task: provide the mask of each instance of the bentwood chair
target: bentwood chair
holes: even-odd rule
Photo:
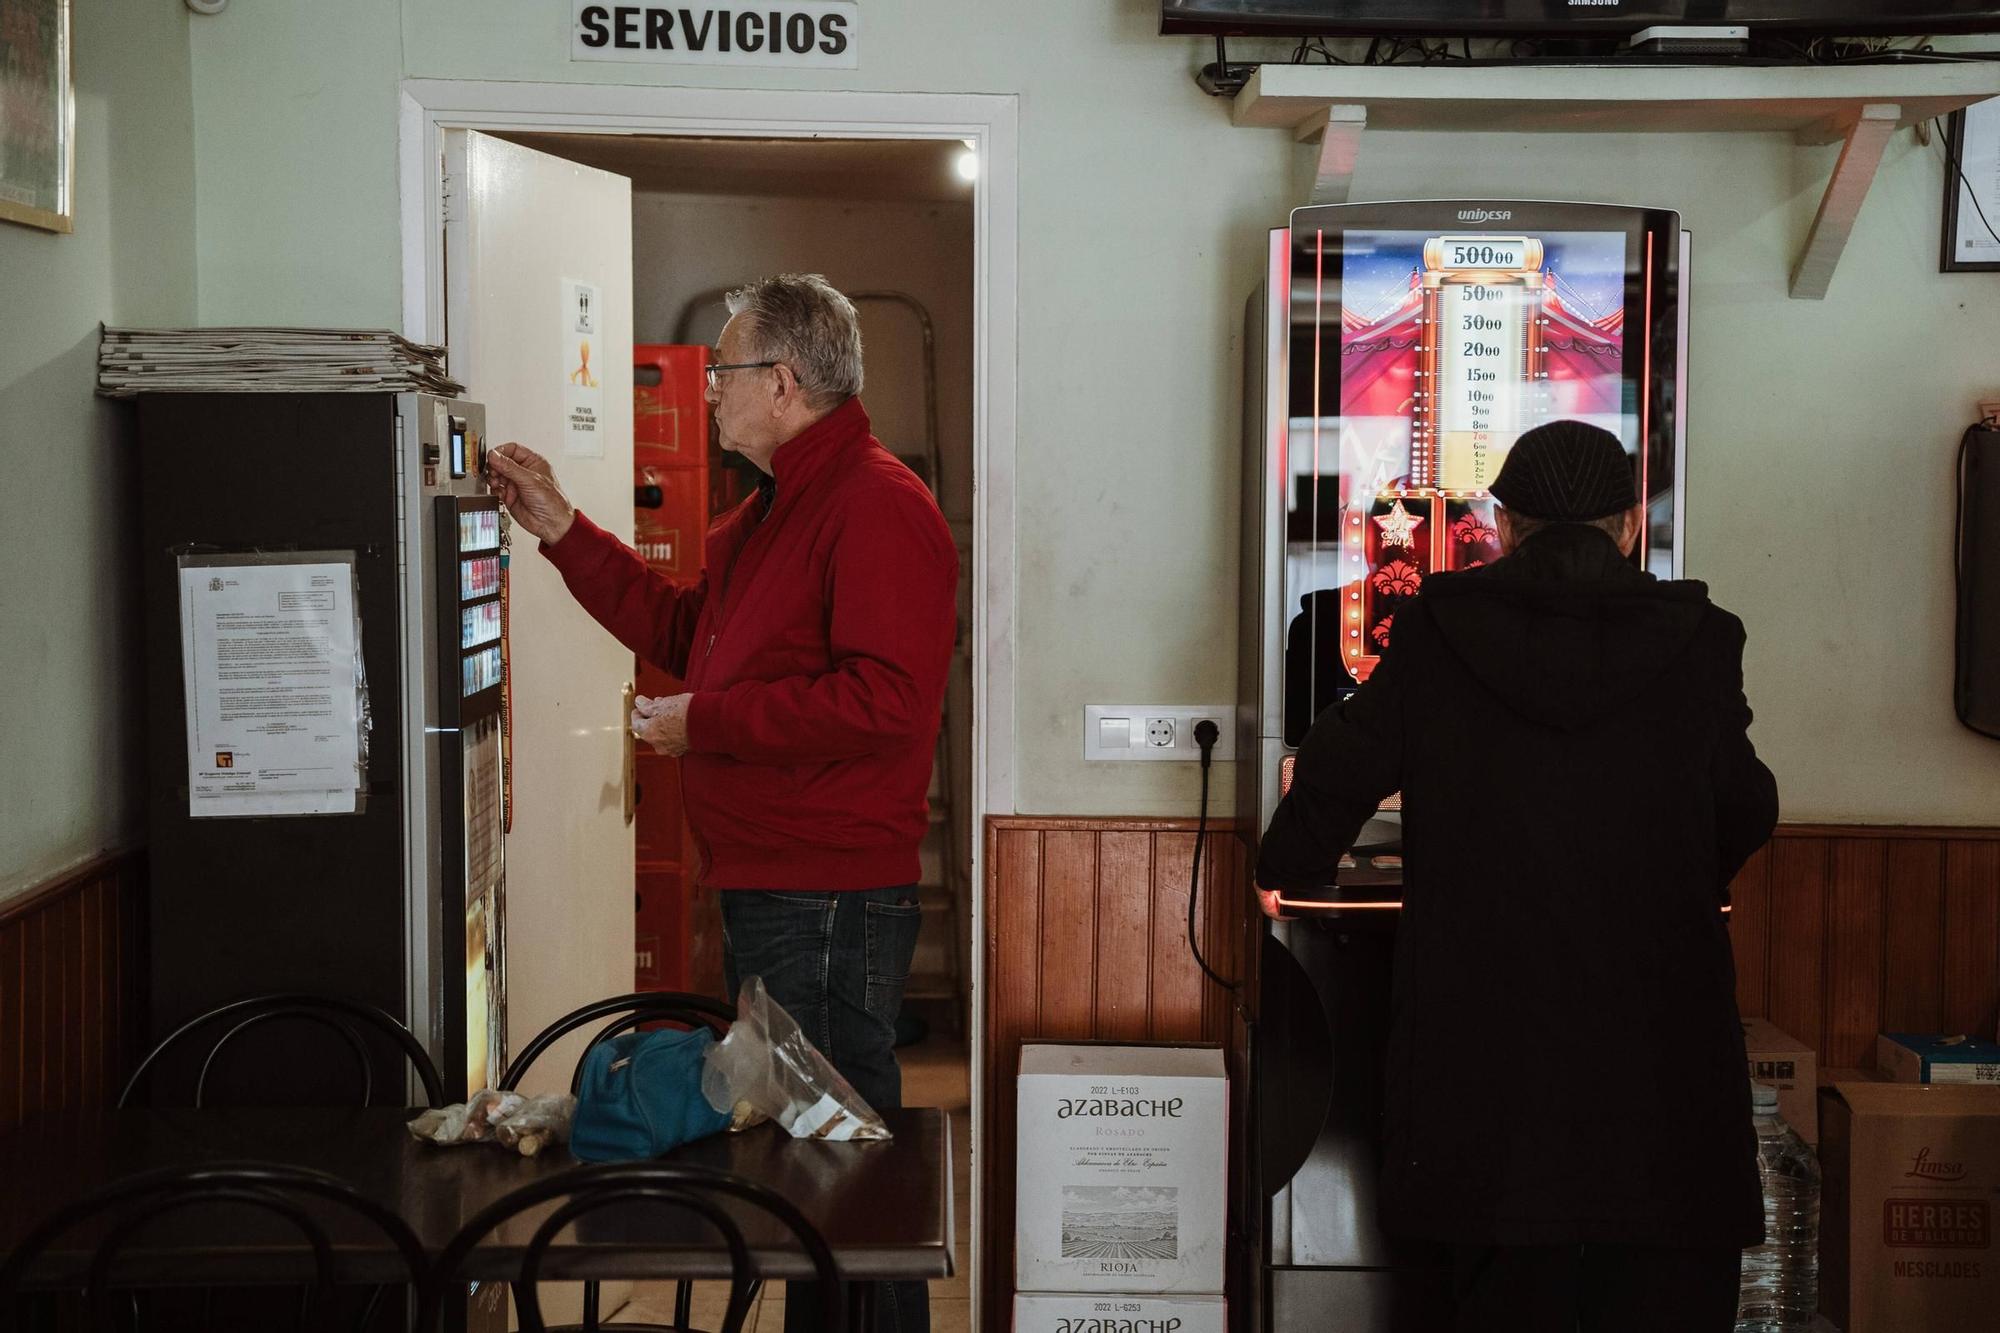
[[[445,1105],[444,1085],[429,1055],[404,1025],[376,1006],[345,997],[297,993],[275,993],[244,998],[220,1006],[188,1020],[159,1042],[144,1058],[121,1091],[116,1106],[121,1109],[133,1104],[147,1077],[170,1052],[193,1046],[201,1036],[213,1037],[194,1080],[193,1106],[202,1106],[223,1053],[249,1032],[271,1023],[294,1022],[324,1029],[337,1036],[354,1063],[358,1096],[352,1104],[367,1106],[375,1092],[375,1064],[363,1035],[372,1032],[395,1046],[416,1072],[429,1107]],[[398,1090],[393,1103],[403,1105],[408,1099]]]
[[[773,1218],[791,1234],[812,1265],[823,1330],[827,1333],[844,1333],[846,1325],[838,1266],[823,1236],[787,1199],[763,1185],[731,1174],[684,1165],[653,1161],[582,1166],[526,1185],[474,1215],[443,1250],[431,1270],[417,1325],[420,1333],[434,1333],[444,1293],[466,1282],[461,1270],[470,1254],[509,1219],[555,1200],[565,1201],[542,1222],[523,1248],[518,1272],[511,1277],[520,1328],[526,1333],[589,1333],[602,1327],[625,1333],[668,1333],[681,1325],[600,1324],[594,1310],[586,1309],[583,1323],[551,1331],[543,1319],[537,1288],[549,1251],[560,1236],[591,1215],[618,1208],[622,1229],[643,1213],[692,1213],[720,1237],[730,1259],[729,1298],[719,1333],[740,1333],[764,1275],[727,1203]]]
[[[663,1022],[686,1028],[706,1027],[720,1037],[726,1034],[737,1013],[733,1005],[706,996],[684,992],[639,992],[603,999],[581,1007],[556,1020],[538,1033],[510,1063],[497,1089],[503,1091],[514,1091],[535,1061],[568,1034],[603,1019],[612,1020],[594,1034],[577,1060],[570,1083],[572,1095],[580,1089],[584,1063],[591,1049],[605,1041],[645,1024]]]
[[[176,1167],[118,1181],[56,1211],[30,1231],[0,1265],[0,1330],[27,1330],[35,1324],[22,1283],[37,1259],[72,1230],[98,1235],[80,1290],[90,1327],[106,1332],[140,1325],[142,1291],[167,1294],[147,1277],[184,1250],[183,1264],[205,1258],[186,1242],[204,1215],[213,1223],[221,1220],[220,1210],[231,1209],[239,1216],[263,1214],[250,1249],[269,1248],[279,1234],[296,1234],[312,1257],[309,1268],[274,1269],[268,1281],[233,1282],[200,1288],[201,1315],[168,1314],[164,1320],[208,1329],[247,1326],[274,1328],[272,1302],[266,1300],[252,1313],[218,1311],[214,1299],[225,1292],[244,1296],[253,1287],[275,1294],[309,1271],[291,1315],[294,1329],[407,1327],[408,1313],[377,1312],[383,1287],[342,1281],[334,1269],[334,1242],[321,1219],[342,1212],[380,1234],[397,1253],[406,1287],[421,1288],[427,1270],[421,1243],[402,1219],[331,1175],[279,1164],[239,1162]],[[161,1237],[163,1221],[175,1243],[151,1255],[136,1276],[130,1271],[133,1249]]]
[[[554,1021],[534,1037],[509,1066],[500,1083],[499,1091],[515,1091],[533,1063],[564,1036],[602,1020],[610,1020],[594,1034],[577,1059],[570,1082],[571,1095],[579,1093],[585,1061],[594,1046],[647,1023],[666,1023],[689,1029],[705,1026],[721,1038],[735,1018],[735,1006],[706,996],[688,992],[652,991],[611,997],[585,1005]],[[676,1283],[675,1327],[689,1329],[692,1316],[693,1283],[683,1280]],[[601,1294],[598,1282],[584,1284],[584,1315],[586,1326],[594,1326],[599,1315]]]

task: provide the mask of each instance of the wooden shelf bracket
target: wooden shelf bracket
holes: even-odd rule
[[[1296,132],[1299,141],[1308,143],[1315,135],[1320,136],[1320,150],[1314,186],[1308,202],[1315,205],[1344,203],[1348,200],[1362,135],[1367,126],[1368,112],[1364,105],[1334,103],[1329,106],[1324,116],[1315,115],[1302,122]]]
[[[1902,121],[1902,108],[1897,104],[1875,103],[1862,105],[1857,116],[1845,127],[1843,147],[1791,277],[1790,294],[1793,299],[1823,299],[1890,139]],[[1802,130],[1797,137],[1801,143],[1830,142],[1828,136]]]

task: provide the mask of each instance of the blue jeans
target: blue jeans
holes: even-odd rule
[[[901,1107],[901,1076],[894,1052],[895,1026],[921,923],[917,888],[912,885],[871,890],[803,891],[724,890],[719,894],[725,939],[725,972],[732,1000],[745,976],[760,976],[771,998],[797,1021],[805,1034],[869,1105],[880,1111]],[[928,1285],[921,1282],[878,1283],[875,1328],[852,1333],[929,1333]],[[818,1323],[811,1283],[788,1283],[784,1333],[816,1333]]]

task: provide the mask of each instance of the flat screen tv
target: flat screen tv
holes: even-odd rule
[[[1366,36],[1389,35],[1517,35],[1623,36],[1656,25],[1747,25],[1753,30],[1843,36],[1920,35],[2000,31],[2000,0],[1162,0],[1162,32],[1233,35]]]

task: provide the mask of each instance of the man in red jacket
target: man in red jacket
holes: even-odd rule
[[[535,536],[579,603],[626,647],[686,682],[686,693],[645,702],[633,719],[634,732],[663,753],[683,756],[687,817],[704,857],[704,883],[720,888],[730,987],[755,974],[860,1094],[878,1109],[901,1104],[893,1031],[919,928],[918,847],[928,823],[926,798],[955,630],[957,555],[949,530],[925,484],[873,438],[863,405],[861,340],[853,305],[819,276],[779,275],[734,292],[707,388],[721,443],[765,473],[757,492],[710,528],[702,577],[690,587],[671,583],[567,502],[546,459],[515,443],[489,455],[491,484],[516,521]],[[917,1333],[929,1327],[925,1286],[897,1282],[879,1293],[879,1328]],[[811,1303],[787,1300],[787,1330],[810,1327]]]

